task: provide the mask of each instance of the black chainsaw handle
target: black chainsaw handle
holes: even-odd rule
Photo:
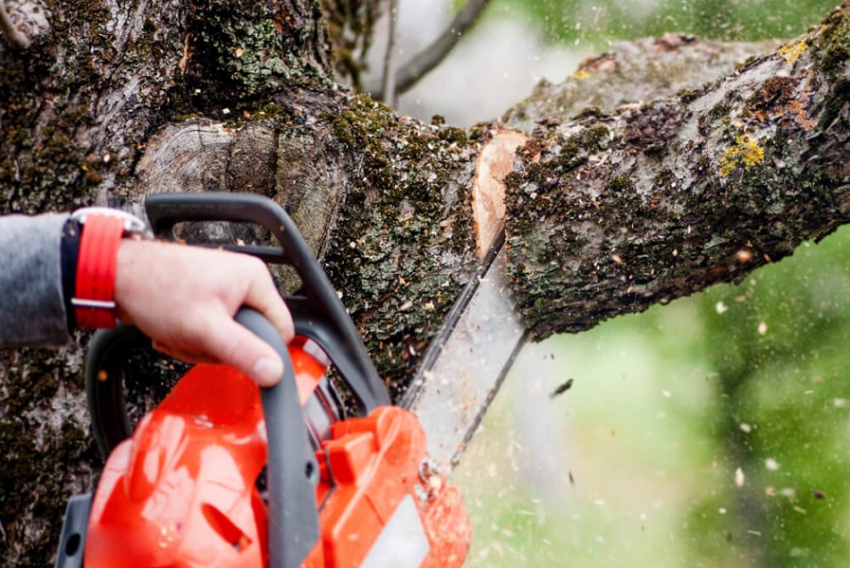
[[[135,348],[151,349],[151,340],[135,327],[127,324],[120,324],[111,330],[101,330],[95,333],[89,345],[86,361],[85,380],[87,403],[92,423],[92,433],[101,456],[106,460],[114,448],[124,440],[131,436],[133,430],[128,416],[124,391],[124,371],[128,353]]]
[[[293,367],[287,348],[274,325],[260,313],[248,308],[242,308],[235,317],[237,321],[272,346],[284,361],[284,375],[276,386],[260,389],[268,439],[268,509],[269,567],[296,568],[300,567],[319,538],[319,525],[315,497],[315,488],[319,479],[318,464],[311,446],[297,388]]]
[[[173,229],[180,222],[223,221],[249,223],[263,226],[274,235],[282,248],[227,245],[226,249],[256,256],[268,263],[288,264],[294,268],[302,281],[305,296],[292,296],[285,299],[295,321],[295,333],[310,338],[319,344],[333,362],[338,372],[351,389],[361,415],[367,415],[377,407],[391,404],[387,389],[377,373],[359,334],[326,274],[301,236],[292,220],[280,205],[268,198],[253,194],[211,193],[168,193],[151,195],[145,200],[146,211],[154,232],[159,237],[174,239]]]
[[[260,389],[268,440],[268,459],[267,466],[269,521],[269,539],[270,567],[295,568],[300,566],[319,538],[318,515],[315,502],[315,488],[319,478],[318,465],[311,446],[296,384],[293,367],[287,348],[274,325],[260,313],[250,308],[243,308],[235,315],[235,320],[272,346],[284,362],[284,376],[274,387]],[[124,400],[123,371],[127,350],[131,348],[150,346],[150,340],[134,326],[122,325],[115,329],[96,333],[89,350],[85,378],[88,403],[92,418],[92,430],[102,455],[107,456],[116,445],[132,434]]]

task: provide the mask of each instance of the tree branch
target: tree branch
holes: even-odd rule
[[[444,60],[460,40],[462,36],[476,24],[490,0],[468,0],[447,29],[430,45],[404,65],[399,71],[396,78],[396,92],[400,94],[406,92]]]
[[[390,0],[389,15],[390,20],[389,24],[388,37],[384,61],[382,93],[382,100],[394,107],[396,106],[397,93],[396,80],[396,45],[398,10],[398,0]]]
[[[597,56],[588,58],[563,82],[556,84],[543,80],[534,89],[531,95],[511,108],[501,119],[506,126],[529,132],[541,121],[567,121],[587,109],[596,108],[607,114],[626,104],[643,104],[681,92],[694,92],[731,74],[744,62],[758,56],[769,54],[781,46],[782,42],[774,40],[751,43],[706,41],[691,35],[676,33],[669,33],[659,37],[652,37],[616,43],[607,51]]]
[[[543,121],[533,132],[507,180],[507,196],[510,272],[521,313],[538,339],[557,332],[584,330],[609,317],[688,295],[717,282],[738,281],[753,269],[791,254],[802,241],[822,238],[850,219],[850,189],[846,159],[850,144],[850,75],[846,37],[850,24],[845,3],[816,30],[749,64],[709,87],[650,104],[625,106],[612,113],[590,112],[573,122]]]

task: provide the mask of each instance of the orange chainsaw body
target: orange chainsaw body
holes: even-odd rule
[[[88,568],[265,568],[268,562],[268,510],[257,483],[267,459],[267,440],[259,391],[252,381],[231,367],[220,365],[198,365],[188,372],[160,405],[141,420],[132,438],[121,443],[110,455],[95,494],[89,520],[84,566]],[[312,568],[329,568],[385,566],[434,568],[461,566],[466,556],[471,536],[467,513],[456,489],[446,485],[443,477],[428,468],[425,434],[414,415],[401,408],[384,406],[365,417],[334,422],[330,438],[316,451],[321,476],[316,491],[316,505],[319,511],[320,538],[302,566]],[[289,347],[302,406],[326,374],[326,366],[296,342]]]

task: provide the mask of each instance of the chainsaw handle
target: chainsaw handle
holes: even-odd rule
[[[125,324],[119,324],[114,329],[96,331],[90,343],[86,359],[85,382],[88,407],[92,422],[92,432],[103,460],[108,458],[112,450],[120,443],[132,435],[132,429],[127,412],[124,391],[124,368],[128,353],[135,348],[151,348],[151,340],[136,327]]]
[[[359,334],[326,274],[299,233],[294,223],[281,206],[270,199],[259,195],[209,192],[205,193],[165,193],[148,196],[145,203],[146,211],[155,235],[174,240],[173,227],[182,222],[224,221],[258,224],[270,230],[282,248],[232,245],[224,247],[229,250],[254,255],[268,263],[286,264],[293,267],[302,281],[305,295],[284,298],[294,318],[296,334],[308,337],[318,343],[333,362],[342,377],[351,389],[361,415],[367,415],[377,407],[391,404],[388,391],[377,373]]]
[[[315,504],[315,488],[319,480],[319,467],[310,444],[296,383],[292,362],[285,344],[273,324],[259,312],[249,308],[243,308],[235,315],[235,320],[272,346],[284,361],[284,376],[275,386],[260,389],[268,439],[268,464],[267,468],[269,509],[269,567],[299,568],[319,538],[318,513]]]

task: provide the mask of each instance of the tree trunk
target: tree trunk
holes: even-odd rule
[[[545,85],[502,119],[466,130],[397,116],[392,110],[338,84],[333,72],[341,65],[328,46],[351,45],[339,39],[358,17],[341,13],[341,4],[373,19],[380,2],[341,3],[310,1],[136,0],[132,2],[49,0],[48,28],[29,27],[36,41],[24,52],[0,44],[0,182],[4,212],[66,209],[96,203],[136,208],[153,192],[226,190],[262,193],[287,204],[343,296],[386,381],[399,393],[488,245],[493,227],[506,220],[510,246],[509,268],[520,309],[534,336],[585,329],[608,317],[692,293],[715,282],[737,280],[756,267],[789,254],[803,240],[823,237],[848,220],[848,189],[843,156],[848,136],[848,19],[842,7],[817,30],[735,70],[734,63],[757,46],[721,46],[677,35],[629,45],[586,64],[562,86]],[[67,495],[89,489],[98,464],[89,435],[80,378],[85,333],[75,345],[60,351],[26,350],[0,352],[3,403],[0,407],[0,443],[4,449],[0,505],[0,539],[4,566],[44,566],[53,553]],[[717,80],[704,88],[695,80],[670,81],[670,68],[664,68],[651,90],[631,91],[623,79],[649,67],[696,58],[707,63]],[[605,86],[608,80],[648,102],[628,101]],[[24,0],[14,9],[36,22],[35,0]],[[597,98],[575,97],[578,85]],[[369,25],[356,28],[367,42]],[[575,116],[577,106],[597,105]]]

